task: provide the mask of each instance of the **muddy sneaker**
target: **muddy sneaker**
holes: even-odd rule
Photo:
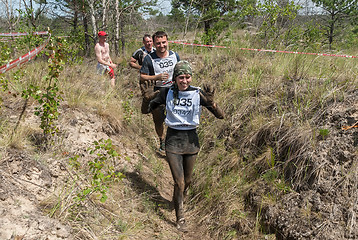
[[[165,141],[164,140],[160,140],[160,145],[159,150],[160,152],[164,152],[165,150]]]
[[[186,222],[184,218],[182,218],[178,220],[177,223],[177,229],[180,231],[184,232],[188,232],[187,225],[186,227]]]

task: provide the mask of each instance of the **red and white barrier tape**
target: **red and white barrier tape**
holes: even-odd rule
[[[231,48],[229,47],[224,46],[210,45],[198,44],[188,43],[176,41],[169,41],[167,42],[178,44],[187,45],[196,46],[205,47],[220,48]]]
[[[40,31],[38,32],[34,32],[30,33],[24,32],[20,32],[4,33],[0,33],[0,36],[3,37],[8,37],[19,36],[36,35],[47,35],[50,33],[47,31]]]
[[[239,48],[237,49],[243,50],[263,52],[285,53],[298,54],[314,55],[321,56],[343,57],[348,58],[358,58],[358,56],[342,55],[337,54],[319,53],[312,53],[304,52],[290,51],[272,50],[261,49],[245,48]],[[169,42],[177,44],[187,45],[204,47],[221,48],[229,48],[231,47],[212,45],[196,44],[190,43],[186,43],[175,41],[167,41]]]
[[[29,61],[32,59],[39,53],[43,50],[50,40],[51,34],[47,32],[48,36],[47,40],[38,47],[30,51],[26,54],[0,67],[0,74],[5,72],[17,66],[24,64],[24,63]]]
[[[283,53],[301,54],[311,55],[324,56],[340,57],[351,58],[358,58],[358,56],[342,55],[337,54],[319,53],[300,52],[292,51],[288,51],[274,50],[258,49],[244,48],[240,48],[241,50],[258,51],[266,52]]]

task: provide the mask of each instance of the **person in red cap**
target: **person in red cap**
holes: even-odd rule
[[[106,73],[110,76],[111,82],[111,86],[114,87],[115,85],[115,79],[114,70],[117,66],[117,65],[113,63],[109,54],[109,45],[106,41],[107,37],[107,33],[103,31],[99,31],[98,34],[99,41],[98,42],[95,46],[95,52],[98,63],[97,64],[97,72],[98,74],[102,74]]]

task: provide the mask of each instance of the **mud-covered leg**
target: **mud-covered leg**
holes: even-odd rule
[[[185,221],[184,214],[183,199],[183,195],[185,186],[184,177],[183,161],[183,157],[184,156],[167,152],[166,153],[167,159],[170,167],[174,182],[174,191],[173,198],[174,206],[176,214],[177,224],[178,229],[185,232],[187,231]]]
[[[198,154],[188,154],[183,156],[183,161],[184,179],[184,184],[185,182],[184,191],[184,197],[186,197],[188,188],[190,186],[192,179],[192,175],[195,162],[197,155]]]

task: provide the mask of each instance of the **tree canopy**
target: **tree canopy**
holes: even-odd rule
[[[213,35],[210,31],[214,24],[218,23],[220,19],[231,12],[234,12],[238,5],[238,0],[196,0],[198,1],[190,0],[172,0],[172,5],[173,9],[171,13],[176,16],[180,18],[182,16],[179,11],[184,12],[187,18],[189,14],[194,14],[198,19],[198,21],[204,23],[204,31],[206,36]],[[213,39],[207,38],[207,44]],[[217,30],[215,34],[218,34]]]
[[[312,0],[316,5],[316,6],[320,7],[324,10],[325,14],[324,13],[325,20],[323,26],[324,26],[330,47],[331,47],[333,40],[336,35],[337,26],[338,27],[341,25],[343,21],[349,20],[351,18],[357,18],[358,6],[358,0]]]

